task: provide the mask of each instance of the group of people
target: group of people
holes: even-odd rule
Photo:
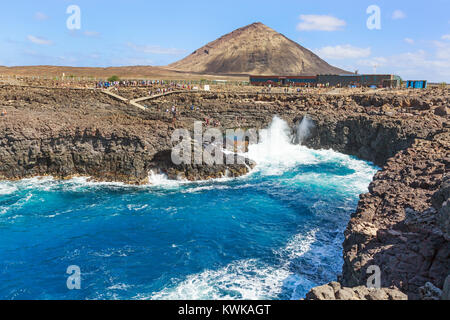
[[[269,87],[265,87],[262,89],[262,93],[271,93],[272,92],[272,88],[270,85]]]
[[[174,89],[181,90],[179,89],[188,90],[192,90],[195,88],[190,83],[184,84],[173,82],[161,80],[138,80],[140,81],[132,80],[134,81],[128,80],[121,80],[117,81],[98,81],[96,84],[96,88],[107,89],[113,87],[119,88],[138,87],[154,87],[156,86],[161,87],[165,87],[156,89],[159,90],[169,90],[173,91]],[[161,91],[158,93],[162,93]]]
[[[177,108],[174,104],[171,109],[170,111],[167,107],[166,112],[167,113],[169,113],[170,112],[172,116],[172,122],[173,126],[175,124],[177,120],[177,116],[178,112]]]
[[[169,111],[168,107],[165,112],[168,114],[170,113],[172,117],[172,124],[175,125],[175,124],[178,119],[178,114],[179,114],[177,106],[173,105]],[[204,117],[204,122],[205,126],[221,127],[221,123],[219,120],[211,119],[213,118]],[[192,111],[198,111],[201,109],[197,106],[193,105],[191,105],[189,109]]]
[[[211,119],[207,117],[204,118],[204,124],[207,126],[213,125],[211,126],[215,127],[220,127],[221,125],[220,121],[219,120]]]
[[[301,88],[298,88],[294,91],[293,91],[294,89],[289,87],[285,87],[282,92],[286,94],[292,93],[295,92],[295,91],[300,94],[301,92]],[[266,87],[264,87],[262,88],[260,93],[266,94],[265,93],[269,94],[272,93],[272,87],[270,86]]]
[[[171,86],[163,88],[159,87],[154,90],[156,91],[150,90],[149,92],[149,96],[151,96],[159,94],[163,94],[169,92],[176,91],[174,90],[176,89]]]

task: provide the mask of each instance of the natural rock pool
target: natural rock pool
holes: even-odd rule
[[[249,157],[259,163],[252,173],[244,177],[197,183],[171,182],[160,176],[152,176],[153,186],[132,187],[119,184],[91,183],[83,177],[63,182],[44,177],[0,184],[0,299],[296,299],[303,298],[312,287],[335,280],[342,267],[342,248],[343,234],[351,214],[356,208],[359,195],[365,192],[377,169],[369,163],[331,151],[314,151],[302,146],[291,144],[292,140],[286,123],[276,118],[268,130],[265,140],[250,148]],[[72,265],[80,266],[81,274],[81,290],[68,290],[66,268]]]

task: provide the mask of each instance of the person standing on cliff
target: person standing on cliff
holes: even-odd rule
[[[172,109],[172,114],[173,118],[172,120],[172,124],[175,124],[177,119],[177,110],[176,106],[173,106]]]

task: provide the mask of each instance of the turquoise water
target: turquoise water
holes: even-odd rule
[[[341,269],[343,232],[357,204],[359,194],[365,192],[376,170],[371,164],[331,151],[314,151],[291,143],[286,123],[276,118],[264,141],[250,150],[249,155],[259,162],[253,173],[245,177],[198,183],[169,182],[161,176],[151,176],[153,185],[136,187],[113,184],[90,183],[85,177],[62,182],[47,178],[37,178],[15,182],[0,182],[0,298],[5,299],[296,299],[304,297],[311,287],[335,280]],[[66,268],[75,264],[81,268],[81,290],[68,290]]]

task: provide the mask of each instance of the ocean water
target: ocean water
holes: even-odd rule
[[[151,175],[152,185],[134,187],[111,183],[90,183],[85,177],[62,182],[47,178],[36,178],[13,182],[0,182],[0,299],[281,299],[286,300],[303,298],[310,288],[336,279],[342,267],[342,249],[343,233],[350,217],[357,205],[359,194],[365,192],[377,169],[369,163],[331,151],[314,151],[293,143],[286,123],[276,117],[271,126],[264,133],[262,143],[250,147],[249,156],[259,164],[249,175],[236,179],[226,179],[197,183],[167,181],[163,176]],[[81,290],[69,290],[66,283],[68,276],[66,269],[72,265],[80,266],[81,274]]]

